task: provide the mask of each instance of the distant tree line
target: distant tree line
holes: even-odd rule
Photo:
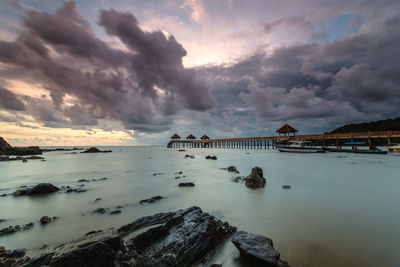
[[[366,122],[355,124],[349,124],[338,128],[332,131],[331,133],[343,133],[358,132],[379,131],[396,130],[400,130],[400,117],[396,117],[398,118],[377,121],[371,122]]]

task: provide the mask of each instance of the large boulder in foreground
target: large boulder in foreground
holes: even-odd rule
[[[28,190],[27,191],[27,195],[34,195],[43,194],[47,194],[51,193],[56,192],[60,189],[59,188],[49,183],[41,183]]]
[[[287,262],[280,260],[280,253],[274,249],[272,240],[264,236],[252,234],[242,231],[238,231],[233,237],[231,241],[237,247],[241,254],[243,256],[258,266],[269,266],[273,267],[277,266],[282,267],[288,267]]]
[[[266,182],[266,180],[263,176],[263,172],[261,168],[259,167],[254,167],[252,170],[251,174],[246,177],[246,186],[250,188],[255,188],[264,187]]]
[[[190,207],[190,208],[174,212],[162,213],[140,218],[129,224],[123,226],[117,230],[113,229],[105,231],[93,231],[79,239],[56,247],[43,254],[38,256],[27,262],[23,266],[89,266],[189,266],[213,249],[222,241],[237,230],[226,222],[222,222],[213,216],[203,212],[199,207]]]

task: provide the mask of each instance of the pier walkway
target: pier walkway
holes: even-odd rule
[[[383,138],[388,145],[392,145],[392,138],[400,138],[400,131],[381,131],[377,132],[366,132],[348,133],[326,134],[294,135],[261,137],[239,138],[210,139],[196,140],[171,140],[167,145],[168,148],[225,148],[269,149],[275,149],[280,142],[292,140],[311,141],[314,145],[317,141],[324,146],[333,146],[342,147],[344,139],[352,142],[362,140],[368,142],[369,145],[373,144],[375,140],[379,139],[382,140]]]

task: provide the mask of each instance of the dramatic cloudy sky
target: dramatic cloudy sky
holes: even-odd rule
[[[303,134],[329,131],[345,123],[375,120],[400,116],[400,0],[287,0],[258,0],[246,1],[224,0],[161,0],[157,1],[137,0],[87,0],[67,2],[51,0],[0,1],[0,134],[14,145],[82,145],[86,144],[129,145],[165,144],[171,135],[176,132],[184,137],[191,133],[199,137],[205,133],[212,137],[266,136],[275,134],[275,129],[288,122]]]

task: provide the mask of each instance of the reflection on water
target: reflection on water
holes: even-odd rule
[[[74,239],[90,231],[121,226],[139,217],[163,211],[170,211],[196,205],[242,230],[271,237],[277,249],[292,266],[400,266],[400,249],[398,245],[400,234],[400,216],[398,212],[400,200],[399,187],[400,158],[397,154],[379,155],[364,155],[332,153],[303,155],[277,152],[273,150],[203,149],[189,149],[185,152],[159,147],[109,147],[115,152],[104,154],[67,154],[61,151],[44,154],[46,161],[12,162],[0,162],[0,193],[10,193],[20,186],[31,186],[41,182],[49,182],[55,185],[76,188],[81,184],[89,191],[82,193],[65,193],[61,192],[46,196],[34,197],[15,197],[9,196],[0,198],[0,219],[8,219],[0,227],[34,222],[35,226],[31,230],[0,237],[0,244],[10,248],[28,248],[30,256],[39,253],[44,244],[51,246]],[[219,168],[235,165],[243,176],[249,174],[253,166],[261,166],[268,183],[264,189],[250,190],[242,183],[233,183],[231,178],[237,176]],[[247,266],[231,242],[225,242],[215,256],[215,261],[230,266]],[[60,217],[54,222],[42,227],[37,221],[44,215]],[[138,201],[162,194],[166,199],[141,205]],[[195,182],[195,188],[177,188],[178,182]],[[103,181],[77,182],[81,179],[98,179],[103,177],[110,178]],[[187,177],[174,180],[175,173],[180,171]],[[104,214],[92,213],[97,208],[104,208],[108,211]],[[121,214],[111,215],[107,213],[118,208],[122,210]],[[205,155],[215,155],[219,160],[205,160]],[[184,159],[185,154],[195,155],[195,159]],[[281,185],[291,185],[292,189],[284,190]]]

